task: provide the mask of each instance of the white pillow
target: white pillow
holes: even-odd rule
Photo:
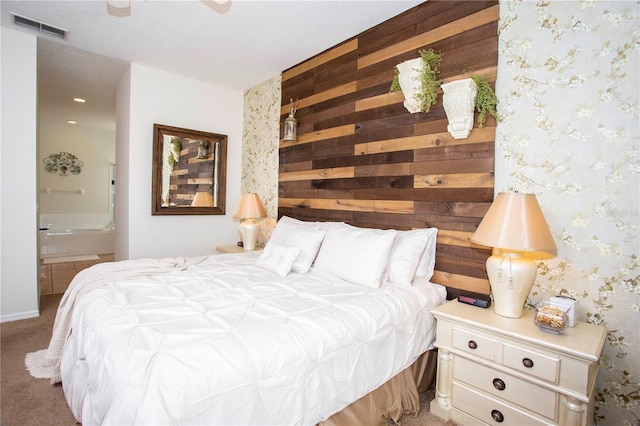
[[[433,275],[436,257],[436,244],[438,228],[428,228],[427,231],[429,231],[429,238],[423,254],[416,271],[416,277],[427,278],[425,279],[430,280]]]
[[[286,216],[282,216],[279,220],[276,227],[279,225],[286,227],[290,227],[292,226],[315,230],[320,229],[323,222],[304,221],[293,218]]]
[[[307,229],[311,229],[316,230],[318,229],[325,230],[335,224],[348,225],[343,222],[337,222],[331,221],[327,222],[319,221],[305,221],[293,218],[287,216],[283,216],[279,219],[278,224],[282,224],[285,226],[294,226],[303,227]]]
[[[352,283],[375,288],[380,287],[383,275],[387,267],[390,253],[396,234],[396,230],[386,230],[359,228],[344,224],[334,224],[328,228],[314,264],[318,268],[329,272],[343,279]]]
[[[299,254],[293,265],[292,271],[303,274],[308,272],[315,259],[325,235],[325,231],[321,230],[316,230],[301,228],[288,233],[283,238],[282,243],[286,246],[290,246],[299,248]]]
[[[430,239],[432,232],[428,229],[418,229],[406,231],[397,231],[389,261],[388,277],[388,281],[392,283],[411,285],[414,279],[417,270],[424,253],[426,246]]]
[[[292,267],[300,252],[300,249],[296,247],[288,247],[272,241],[269,241],[258,258],[256,260],[256,265],[276,273],[281,276],[287,276],[292,269]]]
[[[293,272],[305,273],[309,270],[317,254],[325,234],[325,231],[319,229],[322,222],[305,222],[285,216],[282,216],[272,233],[270,240],[283,245],[297,247],[300,249],[300,253],[293,267]]]

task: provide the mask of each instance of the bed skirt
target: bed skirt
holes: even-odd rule
[[[350,426],[356,424],[379,425],[387,425],[387,419],[391,419],[397,423],[402,415],[406,412],[417,414],[420,409],[419,393],[429,388],[435,382],[437,354],[437,349],[433,349],[424,353],[410,366],[378,388],[354,402],[339,412],[333,415],[326,420],[319,423],[318,426]]]

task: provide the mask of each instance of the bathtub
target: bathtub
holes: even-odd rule
[[[39,232],[40,258],[47,258],[78,255],[105,254],[109,254],[114,253],[114,235],[115,231],[111,229],[41,229]]]

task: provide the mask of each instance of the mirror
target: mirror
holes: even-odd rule
[[[227,135],[186,129],[158,124],[154,124],[152,176],[152,215],[225,215]]]

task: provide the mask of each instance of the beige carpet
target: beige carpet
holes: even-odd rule
[[[73,425],[77,424],[67,405],[61,385],[51,385],[48,380],[32,378],[23,364],[26,353],[46,348],[49,342],[55,313],[62,294],[42,295],[41,306],[42,316],[36,318],[0,324],[1,347],[0,345],[0,425],[7,426]],[[433,389],[420,395],[422,408],[418,415],[405,414],[401,420],[401,426],[453,426],[455,422],[445,422],[429,413],[429,402],[433,397]]]

